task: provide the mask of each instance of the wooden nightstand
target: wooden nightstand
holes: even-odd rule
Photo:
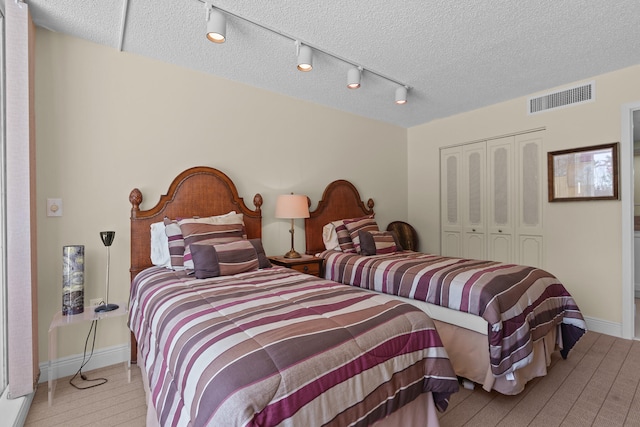
[[[311,275],[322,277],[323,271],[323,260],[324,259],[308,255],[302,255],[302,258],[285,258],[282,256],[272,256],[268,257],[272,264],[289,268]]]

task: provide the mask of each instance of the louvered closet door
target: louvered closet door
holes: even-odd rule
[[[462,257],[462,227],[461,214],[462,194],[460,190],[462,181],[462,147],[453,147],[441,150],[441,160],[440,158],[441,169],[441,254],[445,256],[458,257]]]
[[[516,165],[518,169],[516,215],[516,261],[521,264],[543,268],[543,212],[542,207],[544,178],[543,171],[543,132],[536,132],[527,134],[515,136],[516,158]]]
[[[513,151],[514,137],[506,137],[487,141],[488,194],[487,207],[487,241],[488,259],[503,262],[514,262],[514,223],[513,219],[514,191],[514,164]]]
[[[463,257],[473,259],[486,259],[486,224],[485,213],[486,191],[485,187],[486,177],[486,143],[484,142],[470,144],[463,146],[463,183],[462,187],[463,199]]]

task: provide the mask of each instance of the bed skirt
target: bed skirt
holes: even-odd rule
[[[439,427],[438,413],[433,400],[431,392],[422,393],[422,394],[411,402],[382,420],[372,424],[376,427],[418,426],[433,427]],[[144,360],[138,352],[138,366],[141,370],[141,374],[145,393],[145,399],[147,406],[146,427],[160,427],[155,410],[152,404],[148,380],[145,368],[143,364]]]
[[[433,319],[453,367],[457,375],[481,385],[487,391],[495,390],[506,395],[514,395],[523,391],[526,383],[534,378],[547,375],[547,368],[551,362],[551,354],[557,349],[557,328],[552,329],[546,336],[534,343],[533,359],[531,363],[515,371],[512,380],[505,376],[497,378],[493,376],[489,362],[489,354],[487,340],[487,335],[483,334],[458,326]]]

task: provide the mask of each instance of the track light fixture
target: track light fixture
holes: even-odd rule
[[[347,86],[350,89],[356,89],[360,87],[361,86],[360,82],[363,69],[362,67],[356,67],[358,68],[353,68],[349,69],[348,74],[347,81],[348,79]]]
[[[206,35],[207,39],[215,43],[224,43],[226,39],[226,19],[224,15],[218,10],[213,8],[211,4],[205,2],[207,25],[207,33]]]
[[[259,23],[221,8],[215,7],[209,2],[212,0],[195,0],[204,4],[206,9],[207,31],[207,38],[211,41],[217,43],[223,43],[226,38],[226,16],[239,19],[269,32],[286,38],[295,42],[297,59],[297,67],[299,71],[307,72],[313,70],[313,57],[314,51],[318,51],[324,54],[332,57],[347,64],[355,64],[350,60],[327,51],[315,46],[304,44],[296,37],[285,33],[277,29]],[[395,94],[395,103],[401,105],[407,103],[407,92],[411,87],[388,76],[367,68],[367,73],[371,74],[395,84],[399,85]],[[355,89],[360,87],[361,80],[364,69],[362,66],[350,68],[347,77],[347,87],[350,89]]]
[[[395,103],[399,105],[406,104],[407,100],[407,94],[408,86],[401,86],[396,89],[395,96]]]
[[[312,60],[313,53],[311,48],[309,46],[301,44],[297,39],[295,43],[296,44],[297,58],[298,58],[297,65],[298,70],[305,72],[311,71],[313,67]]]

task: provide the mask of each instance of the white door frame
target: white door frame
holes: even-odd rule
[[[634,170],[633,165],[634,161],[633,138],[633,112],[640,109],[640,101],[624,104],[621,109],[622,126],[621,130],[619,184],[622,207],[621,229],[622,237],[622,338],[633,339],[635,336],[634,325],[635,318],[634,249]]]

